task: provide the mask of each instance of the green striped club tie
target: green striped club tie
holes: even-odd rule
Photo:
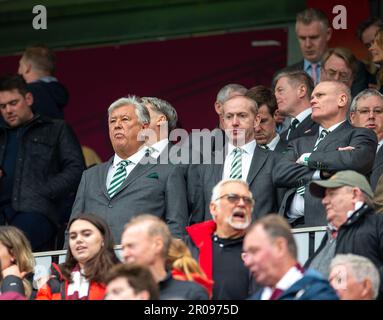
[[[230,175],[230,179],[241,179],[242,177],[242,150],[241,148],[237,148],[233,150],[234,154],[233,159],[231,164]]]
[[[117,191],[122,184],[126,178],[127,175],[126,170],[126,166],[127,166],[132,163],[130,160],[122,160],[118,165],[118,167],[116,171],[113,176],[107,191],[111,199],[114,195],[115,195]]]

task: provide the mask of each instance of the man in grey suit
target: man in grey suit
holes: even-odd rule
[[[324,208],[320,201],[312,196],[304,189],[311,180],[319,180],[330,176],[334,173],[343,170],[353,170],[365,175],[370,173],[373,165],[377,143],[377,138],[372,130],[364,128],[354,128],[346,119],[351,99],[350,90],[344,83],[332,81],[326,81],[318,84],[313,91],[311,100],[312,112],[312,119],[320,125],[318,134],[314,136],[302,137],[290,142],[285,156],[277,163],[273,172],[273,180],[276,186],[291,188],[285,195],[282,205],[279,211],[283,216],[287,217],[292,226],[306,227],[326,224]]]
[[[157,159],[150,157],[144,144],[145,140],[143,133],[150,122],[149,112],[143,103],[134,95],[126,98],[122,98],[112,103],[108,110],[109,135],[115,154],[109,161],[93,167],[84,172],[77,193],[75,202],[72,211],[72,218],[85,212],[91,212],[102,216],[109,224],[116,242],[120,241],[124,225],[134,216],[144,213],[153,214],[163,219],[168,225],[173,235],[181,238],[185,233],[185,229],[187,222],[187,204],[185,182],[181,171],[175,166],[158,163]]]
[[[357,127],[363,127],[371,129],[375,132],[378,140],[378,145],[374,163],[370,179],[370,183],[374,192],[375,190],[379,179],[383,173],[383,147],[382,149],[383,141],[383,95],[375,89],[366,89],[358,94],[353,100],[350,109],[350,119],[352,124]]]
[[[220,180],[229,178],[234,179],[241,179],[247,182],[255,200],[252,215],[254,219],[276,210],[276,193],[272,183],[271,174],[275,160],[273,153],[258,146],[255,140],[255,132],[254,127],[258,125],[260,121],[257,105],[253,99],[243,96],[235,96],[224,103],[222,109],[222,114],[226,133],[229,141],[225,148],[224,152],[215,152],[212,159],[215,163],[208,165],[201,165],[200,182],[202,201],[202,208],[204,215],[204,220],[211,219],[209,207],[211,194],[213,188]]]

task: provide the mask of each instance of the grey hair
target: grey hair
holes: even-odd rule
[[[250,198],[253,198],[252,192],[250,191],[248,183],[243,180],[239,179],[223,179],[225,180],[221,180],[217,185],[215,185],[212,191],[211,202],[215,202],[220,196],[220,194],[221,188],[227,184],[232,183],[237,183],[241,184],[247,188],[249,190]]]
[[[306,97],[310,100],[311,95],[314,89],[314,83],[312,79],[305,71],[301,70],[293,70],[291,71],[282,71],[277,74],[273,81],[274,87],[275,87],[279,79],[286,77],[290,85],[296,88],[301,85],[304,85],[306,88]]]
[[[241,95],[245,95],[247,91],[247,88],[242,85],[238,84],[228,84],[223,87],[220,90],[217,95],[216,101],[219,103],[223,104],[224,103],[230,98],[232,93],[235,92],[237,92],[241,94]]]
[[[365,279],[369,279],[372,283],[373,297],[375,300],[377,297],[379,292],[380,280],[380,276],[379,272],[377,268],[371,261],[371,260],[365,257],[353,254],[337,254],[332,260],[330,266],[330,270],[336,266],[343,265],[348,266],[353,275],[357,282],[361,282]]]
[[[120,107],[128,105],[133,105],[135,108],[135,112],[140,123],[143,124],[149,124],[150,122],[150,116],[149,112],[146,107],[140,100],[140,98],[134,95],[129,95],[129,96],[121,98],[115,101],[109,106],[108,111],[108,116],[110,116],[113,110],[114,110]]]
[[[154,110],[158,113],[164,114],[166,118],[168,123],[168,130],[170,131],[176,128],[177,126],[178,115],[174,107],[168,102],[164,100],[154,97],[142,97],[141,99],[144,104],[149,104],[153,106]]]
[[[363,98],[367,98],[373,96],[375,96],[380,97],[383,103],[383,96],[378,90],[374,89],[365,89],[356,95],[352,101],[350,108],[350,112],[356,112],[357,106],[359,99]]]

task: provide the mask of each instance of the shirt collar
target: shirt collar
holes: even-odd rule
[[[145,154],[146,149],[144,148],[140,148],[138,151],[126,159],[124,159],[120,158],[117,154],[115,154],[113,162],[113,167],[115,167],[123,160],[128,160],[132,162],[132,164],[138,164]]]
[[[279,134],[275,134],[277,135],[266,145],[268,146],[270,150],[274,150],[276,146],[280,140],[280,138]]]
[[[311,70],[311,65],[312,63],[305,59],[304,60],[304,71],[307,72]],[[321,62],[319,61],[314,63],[318,64],[317,65],[317,68],[321,66]]]
[[[239,147],[245,152],[251,155],[254,153],[256,146],[256,141],[255,139],[242,146]],[[234,151],[233,150],[237,148],[237,146],[232,145],[229,141],[228,146],[228,154],[230,154]]]
[[[166,137],[166,139],[163,139],[151,145],[150,147],[154,149],[154,156],[161,154],[165,148],[166,148],[169,143],[169,141]],[[153,157],[153,154],[152,155]]]
[[[377,147],[376,153],[378,153],[379,150],[383,144],[383,139],[379,141]]]
[[[278,282],[275,287],[284,291],[291,287],[294,283],[301,279],[303,276],[302,272],[295,266],[294,266],[290,268]]]
[[[327,129],[326,129],[321,126],[319,128],[319,137],[322,131],[323,130],[327,130],[329,133],[332,132],[339,126],[344,122],[347,120],[344,120],[340,122],[335,124],[329,128]]]
[[[294,119],[300,120],[299,121],[300,123],[304,120],[310,115],[311,115],[312,111],[311,107],[310,107],[306,109],[297,115]]]

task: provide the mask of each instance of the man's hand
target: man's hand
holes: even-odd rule
[[[308,165],[308,161],[311,154],[312,153],[305,153],[301,155],[296,161],[297,164],[306,165],[306,166]]]
[[[355,148],[351,146],[346,146],[348,147],[340,147],[339,146],[338,151],[350,151],[355,149]]]

